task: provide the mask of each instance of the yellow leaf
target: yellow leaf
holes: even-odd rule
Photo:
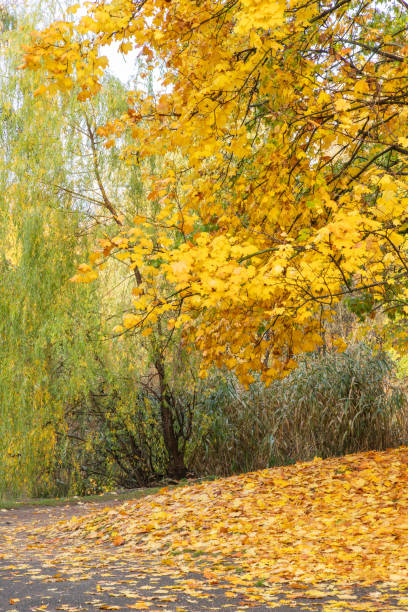
[[[67,8],[67,13],[74,14],[80,8],[80,4],[74,4]]]
[[[138,325],[140,321],[140,317],[130,313],[124,315],[123,320],[123,324],[125,328],[129,329]]]
[[[325,598],[329,596],[329,593],[315,589],[310,589],[301,594],[303,595],[302,596],[310,598],[315,599]]]
[[[81,273],[85,273],[91,271],[92,269],[90,265],[83,263],[79,265],[78,264],[78,269]]]
[[[337,99],[334,103],[334,105],[336,110],[341,112],[350,109],[351,105],[349,101],[345,99]]]

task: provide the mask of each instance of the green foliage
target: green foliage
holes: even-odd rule
[[[274,452],[273,424],[270,419],[269,392],[262,383],[251,385],[248,390],[243,389],[231,374],[212,373],[199,392],[200,401],[196,413],[193,435],[189,447],[189,465],[192,472],[202,474],[228,475],[234,473],[245,472],[268,466],[269,459]]]
[[[69,332],[80,336],[80,331],[73,329],[73,322],[84,309],[84,303],[79,303],[71,287],[65,287],[70,266],[70,244],[61,239],[62,232],[67,230],[65,217],[56,213],[52,223],[62,231],[55,234],[53,249],[49,251],[49,241],[44,238],[48,228],[43,215],[37,210],[23,216],[15,237],[21,253],[17,263],[12,264],[3,257],[2,270],[2,288],[0,296],[0,357],[2,364],[0,375],[0,442],[1,446],[0,479],[1,489],[9,494],[24,490],[39,495],[55,489],[50,480],[50,472],[56,449],[55,425],[63,417],[59,373],[66,338]]]
[[[360,321],[364,321],[365,317],[372,312],[374,304],[374,300],[373,296],[369,293],[359,295],[357,294],[350,297],[345,298],[344,303],[349,308],[350,312],[354,313],[359,319]]]
[[[408,441],[408,414],[404,395],[394,378],[394,366],[386,354],[372,351],[368,346],[362,344],[353,346],[343,353],[311,354],[300,359],[299,367],[289,377],[266,388],[260,381],[245,390],[232,375],[215,371],[204,381],[197,380],[193,371],[189,373],[189,383],[177,372],[169,372],[180,420],[192,412],[191,430],[186,437],[184,459],[190,474],[197,476],[210,474],[225,475],[310,459],[316,456],[326,457],[367,450],[388,448]],[[126,391],[122,385],[122,397],[113,406],[112,399],[99,399],[99,413],[88,409],[84,412],[93,423],[95,434],[83,466],[101,465],[108,455],[114,459],[109,465],[105,462],[105,473],[111,480],[124,486],[138,486],[166,477],[168,462],[161,426],[160,405],[154,388],[140,385],[136,376]]]
[[[229,376],[221,380],[205,395],[201,409],[208,416],[205,429],[195,431],[196,447],[193,464],[197,468],[210,473],[225,474],[263,468],[273,465],[311,459],[315,456],[326,457],[374,449],[385,449],[408,441],[408,416],[405,397],[400,387],[392,385],[394,366],[387,355],[361,344],[353,346],[343,353],[312,354],[300,359],[299,367],[288,377],[266,388],[260,383],[254,383],[246,392]]]
[[[12,30],[16,27],[17,21],[16,17],[12,10],[8,7],[6,2],[6,4],[0,4],[0,32]]]
[[[100,230],[99,214],[88,198],[94,196],[95,176],[90,147],[83,128],[85,123],[84,111],[75,100],[46,102],[33,96],[39,80],[17,69],[22,44],[26,42],[33,24],[21,22],[19,30],[2,31],[2,63],[0,97],[0,255],[1,282],[0,295],[0,496],[51,495],[67,491],[76,485],[78,466],[65,456],[70,425],[66,419],[71,405],[97,387],[99,372],[107,351],[101,344],[103,314],[99,286],[77,288],[68,282],[77,264],[88,256],[88,242],[94,242]],[[110,80],[104,97],[85,110],[92,125],[104,121],[104,113],[124,109],[124,94],[117,82]],[[129,187],[123,187],[116,152],[111,150],[98,152],[99,174],[109,177],[123,197],[129,197]]]
[[[324,457],[375,449],[381,450],[407,441],[407,431],[405,398],[401,388],[392,384],[395,372],[391,360],[385,352],[373,352],[367,345],[359,344],[343,352],[310,357],[301,361],[300,366],[288,379],[272,387],[271,392],[275,391],[274,410],[277,428],[276,433],[275,454],[278,458],[307,459],[317,456]]]
[[[174,478],[178,468],[182,469],[177,478],[188,473],[184,462],[189,456],[189,445],[195,420],[205,416],[195,409],[200,400],[192,358],[187,356],[175,338],[167,353],[163,381],[153,342],[144,346],[139,341],[137,345],[132,337],[111,341],[111,353],[115,355],[115,360],[99,361],[99,367],[96,375],[83,394],[71,403],[67,416],[69,427],[66,437],[65,469],[69,462],[78,466],[77,492],[100,490],[114,486],[137,487],[148,485],[168,477]],[[175,456],[165,424],[167,410],[178,451]],[[137,365],[128,357],[131,352],[138,354]]]

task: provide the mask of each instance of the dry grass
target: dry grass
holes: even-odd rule
[[[380,450],[408,443],[408,408],[401,384],[394,379],[392,363],[384,353],[374,353],[365,345],[355,345],[344,353],[308,356],[301,361],[298,368],[285,380],[276,382],[267,390],[259,382],[247,391],[243,390],[232,377],[227,377],[218,383],[205,399],[202,408],[208,416],[207,430],[200,429],[196,434],[196,447],[191,459],[191,467],[198,473],[206,472],[221,475],[247,471],[312,459],[315,455],[323,458],[370,450]]]

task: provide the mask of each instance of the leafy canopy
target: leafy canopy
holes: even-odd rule
[[[116,238],[106,238],[91,260],[91,268],[80,269],[77,279],[88,281],[105,257],[115,254],[135,269],[137,282],[133,297],[134,312],[124,319],[125,328],[144,328],[146,335],[157,317],[166,314],[169,326],[183,327],[184,333],[204,354],[204,370],[209,363],[224,364],[236,370],[244,384],[252,381],[253,372],[262,370],[265,381],[287,374],[296,365],[294,355],[320,346],[325,322],[331,319],[334,306],[345,294],[363,296],[364,303],[385,304],[401,318],[407,310],[407,252],[408,46],[405,1],[367,2],[353,0],[265,2],[258,0],[116,0],[88,4],[88,14],[76,19],[74,14],[34,35],[23,65],[46,74],[38,92],[45,95],[77,89],[80,101],[94,96],[101,87],[101,75],[109,60],[101,54],[105,45],[117,43],[124,54],[137,47],[143,55],[147,71],[164,72],[159,96],[142,90],[129,93],[128,110],[99,129],[109,148],[116,141],[122,150],[123,162],[141,164],[157,211],[152,217],[140,216]],[[146,161],[157,155],[163,160],[159,170]],[[125,134],[133,139],[125,146]]]

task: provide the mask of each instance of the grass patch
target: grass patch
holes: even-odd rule
[[[112,501],[124,501],[138,499],[156,493],[161,489],[158,487],[132,489],[124,491],[117,491],[100,494],[85,496],[72,496],[53,498],[30,498],[18,500],[0,500],[0,509],[13,509],[37,506],[53,507],[70,504],[75,505],[90,503],[100,503]]]
[[[0,509],[13,509],[38,506],[45,506],[53,507],[70,504],[72,505],[90,503],[100,503],[112,501],[129,501],[145,497],[157,493],[162,489],[172,489],[195,483],[210,482],[216,478],[215,475],[196,479],[182,480],[175,484],[141,488],[128,489],[85,496],[73,496],[38,498],[27,498],[16,500],[0,500]]]

